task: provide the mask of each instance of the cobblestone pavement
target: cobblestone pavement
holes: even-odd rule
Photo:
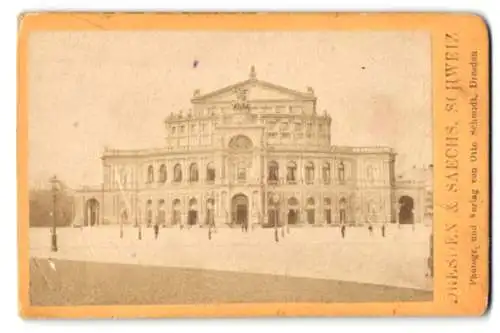
[[[65,228],[58,229],[58,239],[59,251],[55,253],[50,251],[50,230],[45,228],[31,228],[30,233],[30,257],[35,258],[46,258],[103,263],[113,263],[223,271],[230,272],[263,274],[292,277],[346,281],[425,290],[432,290],[432,281],[426,277],[430,228],[418,227],[413,231],[411,227],[399,228],[392,226],[388,229],[386,237],[382,237],[380,230],[375,229],[372,236],[365,228],[347,229],[346,238],[342,239],[338,228],[293,228],[283,238],[279,231],[280,242],[275,242],[273,229],[256,229],[245,234],[238,229],[220,229],[209,239],[207,229],[195,228],[190,230],[168,229],[160,229],[159,239],[155,239],[153,229],[142,229],[142,240],[138,240],[138,228],[125,227],[122,240],[117,225],[84,229]]]
[[[224,303],[309,302],[366,302],[403,301],[428,301],[432,299],[432,292],[412,289],[319,279],[287,277],[272,275],[178,268],[56,260],[49,264],[47,259],[31,259],[30,266],[31,279],[30,286],[31,305],[46,306],[113,305],[196,304]]]

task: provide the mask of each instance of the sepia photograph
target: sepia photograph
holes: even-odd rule
[[[29,233],[29,301],[32,306],[236,304],[247,303],[337,303],[432,302],[434,272],[433,249],[433,159],[431,34],[425,30],[293,31],[221,31],[196,30],[62,31],[31,32],[27,45]]]

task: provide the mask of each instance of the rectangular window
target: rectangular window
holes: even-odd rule
[[[238,170],[237,177],[239,181],[245,181],[246,179],[246,169],[242,167],[239,167]]]
[[[306,135],[309,139],[312,135],[312,123],[308,122],[306,125]]]
[[[195,133],[196,131],[196,126],[197,125],[193,124],[191,126],[191,133]]]
[[[172,135],[175,135],[176,133],[176,128],[177,127],[173,126],[172,125],[171,130]]]
[[[183,134],[184,132],[184,130],[185,128],[183,124],[182,126],[180,126],[179,130],[179,134]]]

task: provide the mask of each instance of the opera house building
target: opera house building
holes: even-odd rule
[[[88,226],[107,224],[151,225],[158,224],[165,227],[203,226],[213,222],[218,227],[243,226],[262,227],[278,225],[301,226],[355,225],[371,223],[422,223],[426,219],[429,188],[425,181],[407,182],[398,179],[395,170],[396,153],[391,147],[355,147],[337,146],[331,139],[330,127],[332,120],[331,115],[316,110],[317,98],[312,88],[297,91],[258,79],[253,66],[248,78],[241,82],[204,94],[197,90],[193,94],[189,111],[169,113],[164,121],[165,141],[163,147],[135,150],[120,150],[105,148],[101,158],[103,180],[99,187],[82,187],[77,191],[75,201],[76,224]]]

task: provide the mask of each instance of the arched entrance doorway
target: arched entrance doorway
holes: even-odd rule
[[[84,222],[84,226],[93,226],[97,225],[99,220],[100,206],[98,201],[94,198],[87,200],[86,205],[86,212]]]
[[[414,207],[414,199],[409,196],[405,195],[400,197],[398,201],[399,205],[399,223],[402,224],[413,224],[414,222],[414,215],[413,211]]]
[[[188,221],[188,225],[193,226],[191,225],[196,225],[198,222],[198,212],[197,201],[195,198],[191,198],[189,202]]]
[[[347,221],[347,214],[346,212],[347,200],[345,197],[341,197],[339,201],[339,220],[340,224],[345,224]]]
[[[158,203],[158,219],[157,223],[163,227],[165,227],[166,218],[165,205],[165,201],[162,199],[160,199]]]
[[[152,226],[153,220],[152,202],[152,200],[148,200],[146,206],[146,223],[148,228]]]
[[[214,215],[215,209],[215,203],[213,198],[208,198],[206,204],[206,211],[205,224],[208,225],[214,225],[215,223],[215,213]]]
[[[299,223],[299,201],[294,197],[292,197],[288,199],[288,217],[287,215],[288,224],[294,225]]]
[[[310,198],[308,199],[307,200],[306,210],[307,214],[307,222],[310,224],[315,224],[315,203],[314,198]]]
[[[273,227],[281,225],[280,220],[280,197],[278,194],[270,192],[269,194],[268,192],[268,208],[267,212],[268,216],[268,222],[267,227]]]
[[[324,198],[324,211],[326,224],[330,224],[332,223],[331,214],[331,199],[329,198]]]
[[[234,196],[233,195],[231,208],[232,216],[232,224],[243,225],[241,224],[248,225],[248,215],[249,207],[248,197],[243,194],[238,194]]]
[[[172,225],[176,225],[180,224],[181,220],[181,203],[180,199],[174,199],[172,203],[172,219],[171,223]]]

